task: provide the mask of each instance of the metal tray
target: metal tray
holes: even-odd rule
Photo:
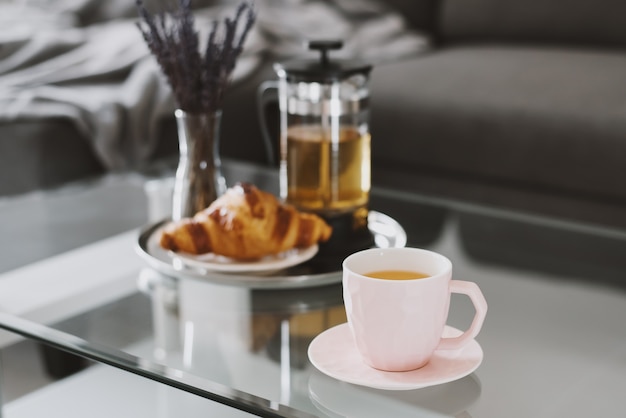
[[[315,261],[315,257],[311,260],[302,264],[264,275],[243,274],[235,273],[220,273],[184,264],[178,259],[172,256],[158,244],[155,232],[168,221],[164,220],[147,226],[140,231],[136,247],[137,252],[151,267],[164,274],[180,278],[189,278],[205,280],[211,283],[261,289],[276,289],[321,286],[340,282],[342,277],[339,263],[327,268],[310,261]],[[387,215],[371,210],[368,217],[368,227],[373,237],[376,247],[405,247],[407,240],[406,233],[399,223]]]

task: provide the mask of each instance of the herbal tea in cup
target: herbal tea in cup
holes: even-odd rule
[[[426,274],[419,272],[404,270],[379,270],[363,274],[368,277],[389,280],[409,280],[420,279],[425,278],[430,276]]]

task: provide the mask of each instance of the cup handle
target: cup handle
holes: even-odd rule
[[[259,123],[261,128],[261,132],[265,145],[268,161],[268,163],[272,166],[276,164],[274,154],[274,148],[273,144],[274,142],[271,137],[267,123],[267,120],[265,112],[266,105],[271,102],[278,102],[278,81],[270,80],[260,84],[257,90],[257,114],[259,119]]]
[[[450,280],[450,293],[466,294],[471,300],[475,309],[475,315],[469,328],[462,334],[456,337],[446,338],[442,338],[437,350],[456,350],[461,348],[475,338],[478,334],[483,324],[487,310],[487,304],[485,299],[477,284],[473,282],[454,280]]]

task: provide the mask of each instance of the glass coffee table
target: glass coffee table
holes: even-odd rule
[[[166,212],[171,180],[167,169],[140,175],[117,175],[60,190],[0,202],[0,215],[16,221],[7,227],[20,232],[0,260],[0,347],[7,349],[31,340],[44,347],[49,368],[68,360],[73,372],[28,393],[8,397],[16,384],[11,377],[29,368],[14,364],[9,355],[2,355],[4,372],[0,388],[5,397],[1,417],[65,416],[193,417],[197,416],[364,417],[501,417],[557,417],[620,416],[626,379],[626,232],[382,189],[373,189],[371,227],[379,245],[424,247],[442,253],[453,261],[455,278],[477,282],[489,303],[488,317],[471,353],[453,353],[425,371],[371,376],[366,370],[358,385],[333,378],[313,366],[308,353],[313,341],[338,372],[354,355],[318,343],[327,330],[345,327],[339,267],[321,272],[295,269],[263,276],[216,274],[182,267],[149,251],[149,235]],[[249,181],[269,191],[277,192],[277,173],[270,169],[227,160],[224,169],[228,182]],[[473,315],[470,303],[461,297],[453,301],[448,324],[463,329]],[[383,390],[370,387],[375,380],[402,381],[404,390]]]

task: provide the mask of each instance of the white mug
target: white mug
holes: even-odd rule
[[[431,251],[414,248],[375,248],[360,251],[349,256],[343,261],[343,294],[348,323],[363,361],[370,366],[385,371],[405,371],[417,369],[427,364],[435,350],[458,350],[474,339],[481,329],[487,310],[487,303],[478,286],[472,282],[452,280],[452,264],[447,257]],[[469,296],[474,305],[476,313],[468,330],[454,338],[441,338],[448,315],[451,293],[460,293]],[[397,280],[369,277],[370,273],[390,270],[422,273],[427,277]]]

